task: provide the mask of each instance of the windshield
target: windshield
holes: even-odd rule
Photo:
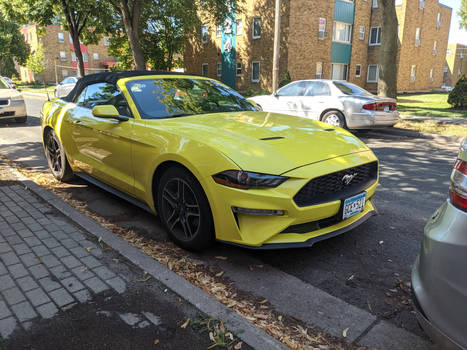
[[[223,112],[254,111],[259,110],[240,95],[226,86],[213,80],[208,80],[192,78],[161,78],[157,79],[146,79],[134,80],[126,83],[126,86],[136,105],[140,114],[143,119],[153,119],[170,118],[196,114],[201,114]]]
[[[372,94],[369,92],[361,88],[356,85],[349,83],[342,82],[338,82],[334,81],[333,83],[340,91],[346,95],[367,95],[371,96]]]
[[[0,80],[0,89],[9,89],[10,87],[1,77]]]

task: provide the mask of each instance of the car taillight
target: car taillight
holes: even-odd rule
[[[366,110],[377,111],[395,111],[396,109],[396,103],[392,102],[381,102],[377,103],[369,103],[362,106],[362,108]]]
[[[458,159],[455,164],[451,177],[450,193],[450,197],[452,204],[461,210],[467,212],[467,162],[460,159]]]

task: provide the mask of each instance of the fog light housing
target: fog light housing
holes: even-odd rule
[[[232,211],[236,214],[258,215],[269,216],[282,216],[286,213],[285,212],[284,210],[280,210],[260,209],[254,209],[232,206]]]

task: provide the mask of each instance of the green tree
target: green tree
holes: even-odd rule
[[[42,74],[45,70],[44,54],[44,50],[42,44],[43,43],[39,43],[36,51],[30,54],[25,63],[26,67],[33,73],[38,75]]]
[[[85,75],[83,55],[80,46],[80,40],[86,44],[96,43],[104,30],[110,17],[104,15],[108,13],[108,7],[104,1],[88,0],[0,0],[0,11],[8,18],[14,20],[22,24],[28,24],[33,23],[43,27],[57,22],[70,32],[73,42],[74,51],[78,60],[80,77]]]
[[[0,75],[11,77],[14,74],[18,74],[15,67],[15,61],[20,64],[24,64],[29,54],[29,46],[25,43],[24,39],[19,30],[19,26],[15,23],[4,19],[0,15]]]
[[[458,12],[458,16],[460,17],[459,27],[464,29],[467,30],[467,0],[462,0],[460,8]]]
[[[398,36],[397,29],[398,21],[397,19],[394,0],[379,0],[379,6],[381,7],[382,15],[382,19],[380,57],[379,68],[378,91],[378,95],[380,96],[396,98],[397,90],[397,55],[398,49],[397,44]]]

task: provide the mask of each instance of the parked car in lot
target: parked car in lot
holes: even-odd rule
[[[11,88],[16,89],[17,87],[14,81],[10,78],[6,77],[2,77],[7,83]]]
[[[56,86],[54,90],[54,96],[60,98],[67,96],[73,89],[76,84],[78,80],[78,78],[74,77],[67,77]]]
[[[443,350],[456,349],[467,349],[467,196],[467,137],[462,143],[451,177],[451,184],[449,190],[449,199],[438,209],[425,227],[421,251],[412,271],[413,300],[418,320],[424,329]]]
[[[27,118],[26,109],[24,101],[22,94],[15,89],[11,88],[7,82],[2,78],[0,78],[0,119],[11,119],[18,123],[22,123],[26,122]]]
[[[315,242],[343,233],[359,225],[376,212],[371,201],[378,183],[378,160],[368,147],[346,130],[302,118],[258,111],[255,106],[220,82],[204,77],[164,72],[133,71],[95,74],[81,78],[67,98],[45,102],[41,114],[45,154],[52,173],[57,179],[65,181],[74,174],[110,191],[153,213],[157,211],[171,238],[182,247],[196,250],[208,246],[214,239],[252,248],[265,249],[311,246]]]
[[[261,107],[263,111],[287,114],[322,121],[329,124],[350,129],[365,129],[375,127],[384,127],[393,126],[399,120],[399,113],[397,112],[395,99],[379,97],[355,85],[345,81],[325,80],[303,80],[290,83],[278,90],[275,94],[269,95],[256,96],[249,99]]]

